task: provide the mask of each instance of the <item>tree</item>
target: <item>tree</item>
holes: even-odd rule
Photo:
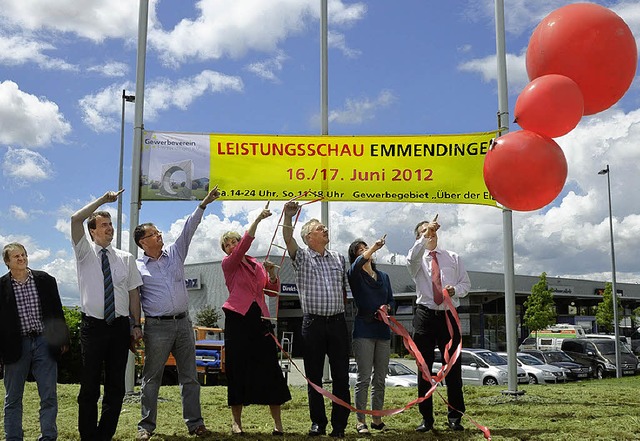
[[[599,331],[610,332],[614,332],[614,321],[612,293],[612,283],[606,282],[602,301],[597,306],[596,317],[596,321]],[[619,297],[617,297],[618,311],[622,311],[622,305]],[[618,319],[619,322],[621,318],[619,314]]]
[[[214,306],[206,305],[197,312],[195,318],[195,325],[198,326],[209,327],[213,328],[218,327],[217,323],[221,316],[221,312]]]
[[[540,275],[540,279],[532,288],[531,293],[524,303],[525,311],[523,319],[524,323],[529,330],[536,333],[536,348],[537,346],[537,332],[555,323],[556,317],[555,305],[551,291],[549,290],[545,271]]]

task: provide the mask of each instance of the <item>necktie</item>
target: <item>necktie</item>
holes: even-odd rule
[[[107,250],[103,248],[101,251],[102,255],[101,254],[102,269],[104,280],[104,318],[108,324],[111,324],[115,318],[115,313],[114,292],[110,266],[107,254]]]
[[[431,268],[432,286],[434,297],[434,302],[439,305],[443,302],[443,291],[441,279],[440,270],[439,264],[437,258],[436,251],[431,251],[429,254],[432,260],[431,263]]]

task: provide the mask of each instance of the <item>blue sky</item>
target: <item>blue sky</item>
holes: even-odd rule
[[[134,94],[138,3],[131,0],[0,0],[0,244],[18,240],[27,246],[31,267],[47,270],[57,278],[67,306],[78,303],[75,268],[70,242],[69,217],[75,210],[117,185],[122,90]],[[167,0],[150,2],[144,128],[163,131],[292,134],[320,134],[319,0]],[[376,1],[329,0],[329,134],[367,134],[464,133],[496,129],[497,97],[493,0],[434,2],[420,0]],[[558,141],[567,158],[569,173],[564,190],[552,204],[538,211],[513,214],[516,273],[610,280],[609,232],[606,178],[596,172],[610,164],[618,281],[640,282],[640,196],[638,192],[640,148],[640,88],[637,77],[622,100],[606,112],[583,118],[578,127]],[[344,253],[356,236],[371,242],[387,233],[387,245],[376,257],[383,262],[395,254],[399,263],[410,247],[414,223],[440,213],[442,245],[459,252],[470,270],[502,272],[502,211],[480,206],[386,203],[330,203],[331,247]],[[510,110],[526,82],[525,53],[530,34],[544,15],[572,1],[505,0]],[[221,260],[218,238],[227,229],[244,230],[263,205],[257,202],[221,202],[212,204],[194,240],[188,262]],[[143,202],[139,220],[155,222],[171,242],[196,204],[192,202]],[[618,13],[627,22],[635,36],[640,36],[640,4],[630,1],[598,1]],[[134,104],[126,104],[124,188],[130,189]],[[271,203],[275,215],[261,224],[252,254],[264,254],[283,204]],[[129,195],[125,190],[123,243],[128,245]],[[320,205],[308,205],[302,218],[319,217]],[[108,206],[115,216],[116,203]]]

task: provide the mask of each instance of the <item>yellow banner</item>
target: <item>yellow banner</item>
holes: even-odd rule
[[[141,200],[201,200],[212,185],[218,185],[223,200],[287,200],[302,195],[304,199],[322,198],[327,201],[371,201],[473,204],[497,206],[483,182],[483,162],[495,132],[449,135],[373,136],[320,136],[187,133],[144,131],[141,164]]]
[[[370,136],[318,136],[211,134],[210,181],[218,184],[224,200],[287,200],[306,193],[306,199],[321,197],[328,201],[368,201],[450,203],[465,203],[497,206],[484,184],[483,163],[495,132],[452,135]]]

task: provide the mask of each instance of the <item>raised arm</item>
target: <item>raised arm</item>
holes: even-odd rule
[[[103,195],[74,213],[71,217],[71,234],[73,243],[76,244],[81,240],[85,233],[83,222],[103,204],[108,203],[115,202],[122,192],[124,192],[124,188],[116,192],[114,191],[108,191]]]
[[[283,237],[290,257],[294,260],[296,256],[298,248],[299,248],[297,243],[293,236],[294,230],[292,224],[292,220],[293,216],[297,214],[300,209],[300,205],[296,202],[287,202],[284,206],[283,233]]]
[[[249,227],[248,231],[247,229],[247,234],[252,237],[255,237],[255,235],[257,228],[258,224],[264,219],[268,217],[272,214],[270,210],[268,209],[269,203],[268,201],[265,207],[254,221]]]
[[[385,245],[386,237],[386,233],[382,238],[378,239],[372,246],[367,248],[362,255],[362,256],[365,260],[369,261],[375,252],[380,249]]]
[[[216,185],[205,197],[198,206],[203,210],[206,209],[207,205],[214,201],[220,197],[220,193],[218,189],[218,185]]]

